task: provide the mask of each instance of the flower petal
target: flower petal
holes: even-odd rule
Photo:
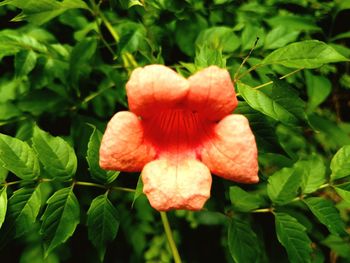
[[[189,84],[187,80],[168,67],[161,65],[150,65],[143,68],[139,68],[133,71],[129,80],[126,85],[128,100],[130,110],[139,116],[145,117],[150,116],[158,112],[162,109],[166,109],[174,107],[179,103],[181,103],[187,95],[189,88]]]
[[[114,115],[108,124],[102,139],[100,150],[100,165],[103,169],[110,170],[119,170],[132,172],[135,171],[141,171],[145,164],[153,160],[156,154],[156,153],[152,146],[144,142],[144,134],[141,122],[135,114],[125,111],[121,111]]]
[[[211,66],[200,71],[189,78],[190,88],[187,99],[188,107],[194,110],[204,114],[205,117],[211,120],[219,120],[228,114],[230,114],[236,107],[238,103],[233,85],[229,74],[227,70],[221,69],[216,66]]]
[[[259,179],[257,174],[258,170],[257,151],[255,138],[249,126],[248,120],[242,115],[233,114],[228,116],[223,119],[216,125],[213,138],[205,143],[201,154],[202,162],[207,165],[211,172],[222,177],[233,181],[245,183],[257,183]]]
[[[202,163],[194,159],[183,159],[175,163],[170,160],[164,159],[160,159],[149,163],[144,168],[141,174],[144,186],[143,191],[147,196],[152,207],[159,211],[165,211],[175,209],[200,210],[210,195],[210,191],[212,178],[209,169]]]

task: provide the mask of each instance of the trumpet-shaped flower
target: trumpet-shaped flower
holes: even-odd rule
[[[234,88],[228,72],[215,66],[211,66],[186,79],[168,67],[160,65],[151,65],[134,70],[126,86],[130,111],[120,111],[109,122],[102,140],[100,151],[100,165],[103,169],[124,171],[131,172],[142,171],[141,175],[144,186],[143,190],[150,202],[151,206],[160,211],[176,209],[200,210],[210,195],[211,183],[211,172],[226,179],[242,183],[258,183],[258,175],[257,150],[254,136],[251,131],[248,121],[243,115],[231,114],[238,104]]]

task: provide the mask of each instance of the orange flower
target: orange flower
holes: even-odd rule
[[[228,72],[215,66],[208,67],[186,79],[179,75],[170,68],[160,65],[150,65],[145,67],[134,70],[126,86],[130,111],[118,112],[109,122],[102,140],[100,151],[100,165],[103,169],[133,172],[142,171],[141,175],[144,186],[143,190],[153,207],[160,211],[175,209],[200,210],[210,195],[211,181],[211,172],[226,179],[242,183],[257,183],[259,179],[257,175],[258,169],[256,144],[247,119],[243,115],[231,114],[238,104],[233,85]]]

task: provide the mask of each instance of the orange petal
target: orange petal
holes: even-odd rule
[[[143,129],[141,122],[135,114],[125,111],[121,111],[114,115],[108,124],[102,139],[100,150],[100,165],[103,169],[110,170],[117,170],[133,172],[134,171],[141,171],[145,164],[153,160],[156,154],[154,149],[149,145],[144,143],[144,138]]]
[[[193,159],[184,159],[176,163],[166,159],[160,159],[149,163],[144,168],[141,174],[144,186],[143,191],[147,196],[152,207],[159,211],[165,211],[175,209],[200,210],[210,195],[210,191],[212,179],[209,169],[205,165],[198,161]]]
[[[219,120],[228,114],[230,114],[236,107],[238,103],[233,85],[229,74],[227,70],[221,69],[216,66],[211,66],[204,69],[192,76],[188,80],[190,83],[190,88],[187,99],[188,107],[205,115],[209,120]]]
[[[143,68],[139,68],[133,71],[129,80],[126,85],[128,100],[130,110],[140,116],[145,117],[159,112],[159,110],[164,109],[172,108],[183,101],[187,95],[189,88],[189,84],[187,80],[168,67],[161,65],[150,65]]]
[[[255,138],[249,126],[248,120],[242,115],[238,115],[230,115],[221,120],[216,126],[212,140],[208,140],[204,145],[201,155],[203,163],[207,165],[211,172],[217,175],[230,180],[243,183],[256,183],[259,181],[258,174],[257,148],[256,145]]]

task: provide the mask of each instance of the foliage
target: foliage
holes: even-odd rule
[[[326,1],[289,0],[243,1],[221,0],[200,1],[122,0],[90,1],[76,0],[5,0],[0,3],[0,226],[1,262],[116,262],[166,262],[179,261],[176,249],[185,262],[350,262],[350,119],[349,24],[350,0]],[[169,65],[186,77],[204,67],[214,64],[228,69],[234,81],[240,103],[235,112],[247,116],[258,144],[260,184],[243,185],[214,178],[211,197],[204,210],[199,212],[175,211],[167,213],[174,228],[171,233],[165,214],[160,215],[150,207],[142,191],[142,183],[137,174],[127,174],[101,170],[98,164],[98,150],[105,125],[115,112],[127,109],[125,84],[132,70],[136,67],[156,63]]]

